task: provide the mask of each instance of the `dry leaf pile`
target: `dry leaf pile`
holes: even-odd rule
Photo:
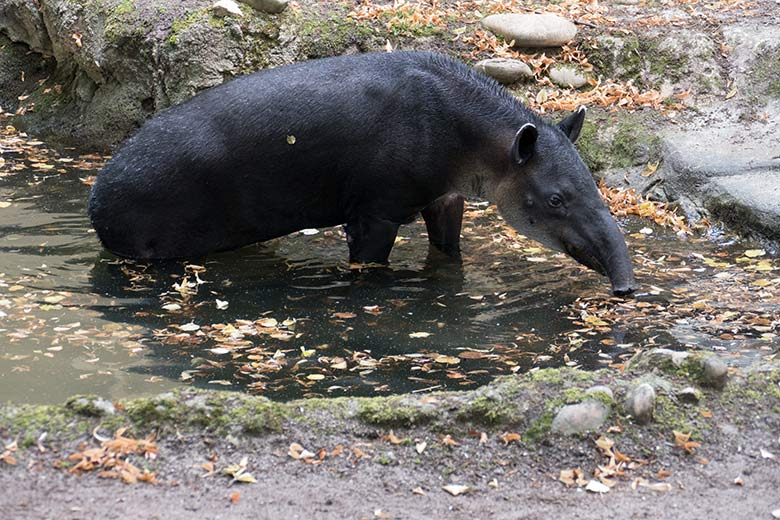
[[[609,188],[603,180],[599,184],[600,192],[614,215],[621,216],[634,215],[649,219],[661,226],[672,229],[677,232],[687,234],[693,234],[683,217],[679,215],[665,203],[652,201],[645,199],[632,188],[627,189]]]
[[[140,469],[127,460],[132,456],[140,456],[147,460],[154,460],[160,454],[154,441],[154,434],[145,439],[137,440],[125,436],[126,428],[119,428],[112,439],[105,439],[101,441],[101,446],[96,448],[87,448],[80,452],[69,456],[67,460],[76,464],[70,469],[70,473],[79,474],[98,470],[98,477],[120,479],[129,485],[139,481],[153,484],[157,483],[155,473]]]

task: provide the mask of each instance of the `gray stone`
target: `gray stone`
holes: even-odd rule
[[[0,32],[4,32],[13,42],[22,42],[30,46],[33,51],[48,53],[52,53],[52,44],[47,32],[41,12],[35,0],[3,0],[0,4]]]
[[[503,58],[494,58],[490,59],[482,60],[473,65],[475,69],[495,79],[503,84],[510,84],[524,79],[533,77],[533,72],[529,66],[523,62],[519,60]]]
[[[637,423],[642,424],[649,422],[652,418],[656,400],[656,392],[650,384],[644,383],[633,388],[627,393],[625,401],[625,410],[628,415],[632,416]]]
[[[702,394],[700,390],[690,386],[683,389],[678,392],[676,392],[675,396],[679,401],[687,403],[696,403],[701,400]]]
[[[577,29],[573,23],[559,16],[552,14],[497,14],[485,17],[481,20],[481,24],[490,31],[508,41],[514,41],[515,47],[548,47],[561,46],[576,37]]]
[[[289,0],[243,0],[243,2],[257,10],[269,13],[276,14],[280,13],[286,9],[289,2]]]
[[[102,398],[81,397],[71,402],[69,406],[73,409],[84,415],[89,415],[98,417],[115,414],[116,410],[112,402]]]
[[[722,388],[726,384],[728,377],[728,367],[720,358],[710,355],[701,359],[702,374],[701,383],[704,385],[716,388]]]
[[[588,84],[588,80],[587,75],[583,72],[581,68],[573,65],[565,64],[559,64],[552,67],[549,72],[550,79],[557,85],[566,88],[579,88]]]
[[[244,15],[236,2],[232,0],[218,0],[212,5],[211,10],[214,15],[220,17],[237,16],[239,17]]]
[[[663,393],[668,395],[672,394],[673,390],[673,384],[668,380],[660,376],[650,373],[651,374],[646,374],[640,377],[638,381],[640,384],[644,383],[648,384],[653,387],[656,393]]]
[[[614,395],[611,389],[604,385],[597,385],[587,389],[585,392],[586,395],[597,394],[601,393],[609,397],[610,400],[614,400]]]
[[[593,399],[588,399],[580,403],[564,406],[559,411],[553,421],[551,429],[552,432],[567,435],[596,430],[602,426],[608,417],[610,410],[608,406],[601,402]]]

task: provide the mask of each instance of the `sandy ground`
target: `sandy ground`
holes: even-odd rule
[[[626,473],[609,493],[601,495],[566,486],[557,480],[560,469],[582,466],[588,476],[603,459],[592,446],[595,435],[529,450],[515,443],[506,446],[496,438],[481,446],[477,438],[459,439],[459,445],[451,448],[435,444],[435,435],[428,438],[433,445],[419,456],[414,445],[392,445],[388,442],[347,433],[321,440],[328,447],[339,441],[350,447],[342,454],[312,466],[291,458],[285,452],[291,438],[286,434],[245,441],[238,447],[223,441],[193,435],[160,443],[160,455],[151,468],[157,470],[159,485],[128,484],[90,474],[73,475],[53,463],[79,448],[75,445],[61,445],[58,453],[20,452],[17,466],[0,465],[0,517],[7,519],[170,519],[199,517],[213,519],[245,518],[268,519],[367,519],[380,518],[429,519],[452,518],[529,519],[546,518],[751,519],[772,518],[772,511],[780,509],[780,462],[761,456],[760,447],[780,454],[778,432],[753,430],[734,437],[740,441],[703,446],[698,454],[686,455],[663,440],[654,448],[659,456],[644,467]],[[258,480],[252,484],[231,484],[229,477],[218,473],[203,479],[201,464],[211,457],[218,469],[247,455],[249,459],[248,469]],[[670,472],[671,491],[659,492],[645,488],[631,489],[631,481],[638,476],[650,476],[662,468]],[[441,488],[450,483],[469,485],[473,490],[465,495],[451,496]],[[353,446],[360,446],[371,457],[356,461],[350,453]],[[702,465],[700,457],[707,457],[710,463]],[[420,487],[424,496],[411,491]]]

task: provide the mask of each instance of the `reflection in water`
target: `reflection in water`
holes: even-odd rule
[[[347,248],[339,229],[324,230],[313,236],[298,234],[235,251],[185,262],[136,263],[116,258],[101,249],[85,215],[87,188],[74,173],[38,177],[24,171],[0,178],[0,200],[11,200],[11,206],[0,210],[0,376],[0,400],[56,403],[75,393],[97,393],[113,398],[155,393],[183,384],[246,390],[281,399],[310,395],[373,395],[377,393],[472,388],[499,375],[564,364],[593,368],[620,364],[637,349],[659,346],[707,348],[757,356],[777,329],[776,261],[756,259],[742,265],[734,258],[747,247],[737,243],[726,249],[700,240],[685,242],[673,237],[633,239],[639,276],[646,292],[627,302],[609,297],[607,280],[583,269],[570,260],[516,238],[488,208],[471,206],[465,221],[462,264],[428,249],[422,223],[405,226],[391,256],[391,268],[350,270],[346,262]]]

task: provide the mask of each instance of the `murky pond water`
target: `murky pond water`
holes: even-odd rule
[[[346,244],[339,229],[297,234],[230,253],[184,262],[141,264],[119,259],[101,250],[84,211],[90,172],[82,157],[47,165],[6,151],[0,174],[0,401],[58,402],[75,393],[94,393],[113,398],[153,394],[181,385],[242,390],[281,399],[313,395],[356,395],[472,388],[502,374],[560,365],[619,368],[637,349],[659,346],[712,349],[730,357],[730,363],[774,354],[779,324],[780,263],[754,245],[738,242],[718,245],[702,239],[683,239],[655,227],[651,236],[636,232],[648,222],[627,222],[643,293],[630,300],[610,299],[606,279],[513,234],[487,205],[470,205],[465,222],[462,264],[429,253],[422,223],[403,227],[388,269],[349,270]]]

